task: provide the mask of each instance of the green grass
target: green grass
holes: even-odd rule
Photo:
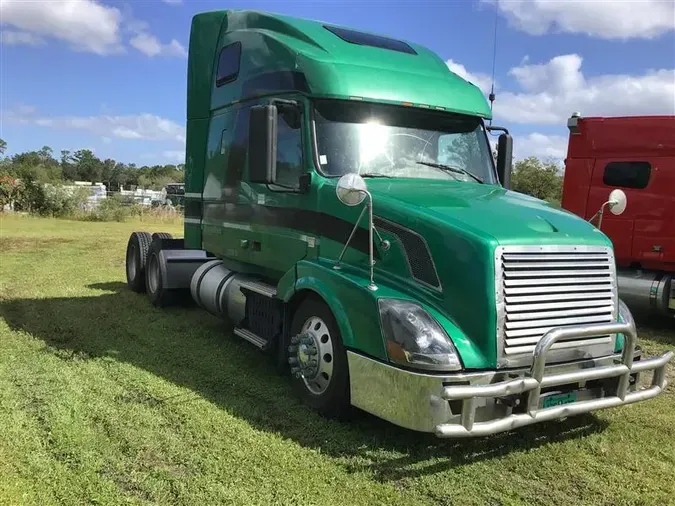
[[[180,234],[180,226],[130,223],[96,223],[0,216],[0,504],[23,505],[76,504],[171,504],[312,505],[587,504],[671,504],[675,503],[675,376],[670,368],[671,387],[655,400],[536,426],[489,438],[449,441],[403,430],[364,413],[348,424],[325,420],[300,404],[291,393],[288,379],[277,375],[266,358],[248,344],[226,334],[222,323],[196,308],[154,309],[143,296],[127,291],[124,282],[124,252],[129,232],[143,227]],[[675,347],[675,324],[664,322],[641,329],[641,343],[649,355]]]

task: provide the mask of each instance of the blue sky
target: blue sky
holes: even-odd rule
[[[488,90],[492,68],[493,34],[496,6],[493,0],[402,1],[361,0],[339,1],[261,1],[156,0],[130,1],[60,0],[1,0],[0,95],[0,136],[7,141],[9,154],[51,145],[57,155],[61,149],[92,148],[99,157],[141,164],[177,162],[183,158],[186,90],[186,54],[191,16],[198,12],[225,8],[266,10],[339,24],[413,41],[431,48],[456,72]],[[567,139],[566,119],[573,110],[592,115],[675,114],[675,0],[626,0],[613,2],[602,0],[502,0],[498,5],[497,96],[494,122],[509,127],[514,135],[516,156],[564,157]]]

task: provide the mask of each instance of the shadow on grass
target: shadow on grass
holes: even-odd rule
[[[127,401],[162,404],[191,402],[197,394],[261,430],[278,434],[337,459],[351,472],[367,470],[378,480],[385,481],[440,472],[447,468],[501,456],[511,452],[526,451],[547,443],[578,438],[604,430],[606,424],[591,415],[583,415],[566,420],[541,424],[510,433],[470,440],[439,440],[435,436],[406,430],[361,412],[349,422],[343,423],[322,418],[300,403],[292,393],[289,378],[277,374],[269,359],[247,343],[226,335],[223,322],[196,308],[155,309],[144,296],[130,292],[123,283],[102,283],[88,287],[106,292],[98,296],[76,298],[20,299],[0,302],[0,314],[13,329],[25,331],[44,341],[48,351],[67,361],[106,357],[129,363],[161,377],[194,393],[158,399],[147,392],[130,390]]]
[[[633,313],[638,329],[638,334],[639,338],[646,338],[659,343],[667,345],[675,346],[675,318],[658,315],[635,312]]]

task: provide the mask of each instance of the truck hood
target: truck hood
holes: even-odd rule
[[[574,215],[541,200],[493,185],[464,182],[431,181],[411,184],[401,180],[368,180],[369,189],[374,196],[374,211],[376,215],[394,213],[401,210],[413,218],[413,227],[421,221],[430,220],[440,226],[446,226],[463,235],[468,234],[499,245],[516,244],[581,244],[609,245],[607,238],[594,226]]]
[[[606,236],[582,219],[543,201],[492,185],[466,182],[427,181],[411,183],[403,180],[368,179],[368,187],[373,197],[375,222],[379,232],[391,240],[391,249],[383,253],[376,266],[381,275],[408,275],[407,280],[393,281],[395,287],[406,285],[410,295],[433,306],[452,322],[459,331],[451,335],[465,366],[469,368],[496,367],[497,359],[495,280],[495,248],[501,245],[587,245],[612,246]],[[438,283],[425,283],[420,273]],[[414,239],[415,235],[421,236],[424,240]]]

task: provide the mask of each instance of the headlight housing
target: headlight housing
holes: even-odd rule
[[[460,370],[462,366],[456,350],[448,335],[432,316],[418,304],[408,301],[392,299],[379,299],[379,309],[382,328],[388,356],[391,361],[411,367],[434,370],[452,371]]]
[[[619,315],[619,321],[623,323],[634,324],[633,317],[629,309],[623,300],[619,299],[618,303]],[[620,333],[616,335],[616,339],[614,351],[615,353],[622,352],[625,342],[625,338],[624,334]]]

